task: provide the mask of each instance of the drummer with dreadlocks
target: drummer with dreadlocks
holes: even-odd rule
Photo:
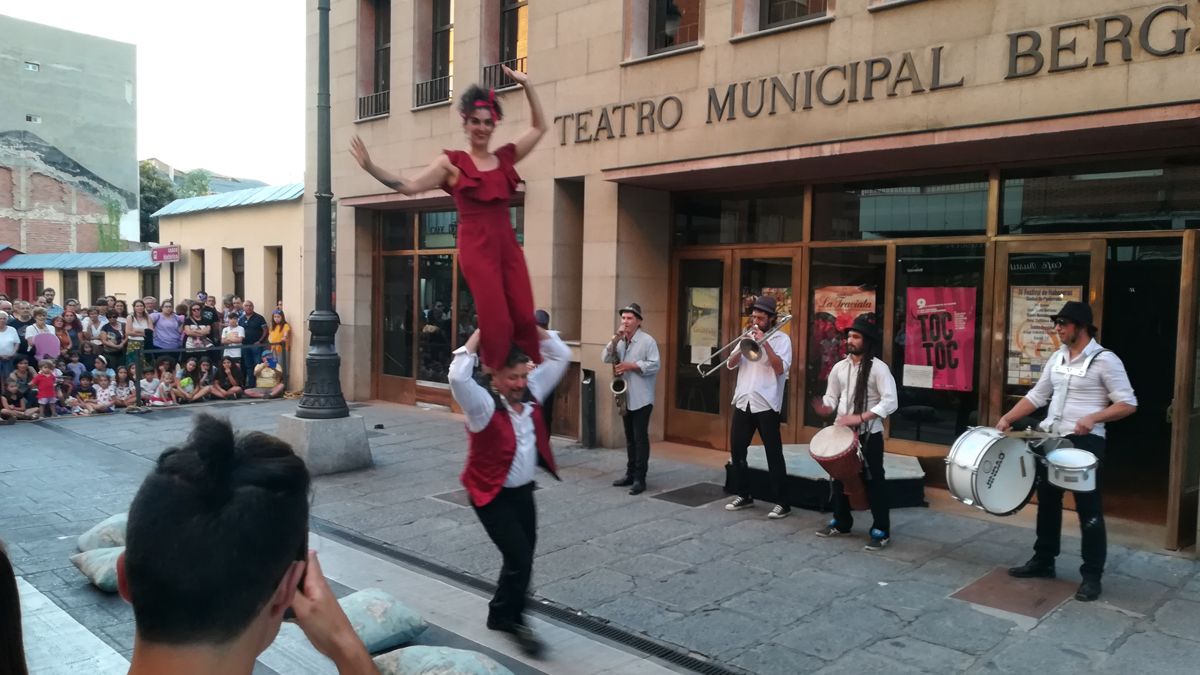
[[[486,371],[495,372],[503,369],[513,345],[535,362],[541,361],[532,291],[523,251],[517,241],[509,215],[510,201],[521,180],[514,165],[529,154],[546,131],[544,113],[527,75],[504,67],[505,76],[525,89],[531,126],[512,142],[490,151],[492,136],[503,115],[494,91],[471,85],[459,99],[459,110],[469,150],[447,150],[410,179],[380,168],[372,160],[363,142],[356,136],[351,141],[351,152],[362,168],[386,186],[408,197],[440,188],[452,195],[458,212],[458,240],[460,267],[473,295],[479,319],[480,355]]]
[[[873,314],[863,314],[856,319],[846,334],[846,357],[834,365],[828,377],[827,390],[823,398],[812,402],[814,409],[822,416],[836,415],[835,424],[855,429],[859,437],[859,444],[865,463],[863,476],[874,522],[870,530],[866,551],[877,551],[888,545],[891,535],[884,466],[883,420],[898,408],[896,383],[887,365],[879,357],[882,337]],[[853,516],[841,482],[835,480],[833,502],[834,516],[827,526],[816,533],[820,538],[850,534],[853,523]]]

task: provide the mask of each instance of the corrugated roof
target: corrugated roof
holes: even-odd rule
[[[292,184],[270,186],[197,197],[177,199],[151,215],[151,217],[159,217],[214,210],[289,201],[300,198],[304,191],[304,183],[290,183]]]
[[[77,270],[100,269],[140,269],[157,267],[158,263],[152,262],[150,250],[129,252],[63,253],[28,254],[17,255],[0,265],[0,270],[27,270],[56,269]]]

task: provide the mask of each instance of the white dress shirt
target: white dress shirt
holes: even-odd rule
[[[466,417],[468,432],[477,433],[488,426],[496,412],[496,398],[472,377],[478,358],[476,353],[467,351],[465,346],[456,350],[448,371],[448,379],[453,396],[462,408]],[[519,413],[513,409],[504,397],[499,397],[508,412],[516,438],[516,451],[503,487],[519,487],[533,481],[537,463],[536,433],[532,419],[533,405],[523,404]],[[553,336],[540,342],[540,350],[543,361],[528,377],[528,390],[540,405],[546,395],[555,388],[567,369],[571,351],[558,337]]]
[[[634,362],[642,372],[628,371],[622,376],[626,383],[626,410],[634,411],[654,403],[657,374],[660,368],[660,357],[657,343],[654,338],[639,328],[628,343],[619,340],[615,356],[610,342],[603,348],[603,362],[610,363]]]
[[[791,337],[781,331],[768,338],[767,342],[783,362],[783,372],[777,375],[765,353],[759,361],[750,361],[744,358],[738,359],[737,364],[730,363],[727,368],[739,370],[733,401],[734,407],[739,410],[749,409],[751,413],[758,413],[770,410],[781,412],[788,375],[792,361]]]
[[[0,358],[11,358],[15,355],[20,343],[20,337],[17,330],[14,327],[6,325],[5,329],[0,332]]]
[[[1111,403],[1122,402],[1137,407],[1137,400],[1121,359],[1110,351],[1105,351],[1093,338],[1075,359],[1069,360],[1069,347],[1065,344],[1049,358],[1037,382],[1025,396],[1037,409],[1050,403],[1050,413],[1039,426],[1042,430],[1064,435],[1073,433],[1079,419],[1107,408]],[[1096,423],[1091,433],[1101,437],[1105,436],[1105,423]],[[1084,372],[1083,365],[1096,352],[1102,352],[1095,356]]]
[[[863,431],[867,433],[883,432],[883,420],[897,409],[898,403],[896,384],[888,366],[878,358],[874,358],[870,369],[866,402],[866,410],[878,416],[865,423]],[[828,377],[827,390],[823,400],[824,404],[834,408],[837,416],[854,414],[853,405],[860,367],[849,356],[834,365]]]

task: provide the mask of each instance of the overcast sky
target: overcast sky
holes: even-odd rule
[[[156,157],[182,170],[202,167],[221,174],[258,179],[275,185],[303,179],[305,100],[305,0],[211,0],[186,2],[178,0],[0,0],[0,14],[137,45],[138,159]]]

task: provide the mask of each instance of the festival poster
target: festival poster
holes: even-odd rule
[[[903,386],[931,389],[969,392],[973,389],[974,347],[976,324],[976,289],[972,287],[909,287],[906,294],[905,361],[903,371]]]
[[[1010,302],[1007,377],[1007,385],[1031,386],[1036,383],[1047,360],[1060,345],[1051,317],[1068,301],[1083,301],[1083,286],[1011,286],[1010,291]]]
[[[855,286],[827,286],[814,289],[812,313],[809,341],[809,361],[817,363],[817,377],[820,382],[826,381],[833,366],[845,356],[844,331],[850,327],[859,315],[876,312],[876,293],[874,289]]]

